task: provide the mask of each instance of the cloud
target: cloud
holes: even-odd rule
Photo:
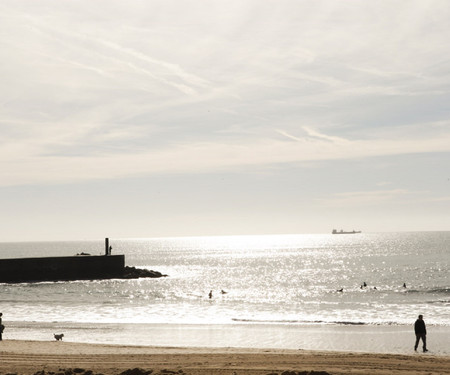
[[[336,208],[337,207],[351,207],[372,206],[376,206],[383,202],[396,201],[397,204],[400,201],[406,196],[412,196],[423,193],[421,192],[412,192],[402,189],[394,189],[392,190],[359,191],[351,192],[339,193],[324,199],[317,199],[316,201],[323,206]]]
[[[73,4],[43,0],[41,6],[26,0],[1,2],[0,7],[0,58],[3,64],[0,79],[0,161],[1,185],[69,182],[103,178],[119,178],[156,173],[197,173],[312,161],[343,160],[414,153],[450,152],[450,132],[446,109],[450,98],[450,79],[447,68],[450,52],[448,42],[450,6],[441,1],[397,3],[282,1],[275,8],[271,2],[252,1],[208,2],[197,1],[181,2],[176,7],[165,1],[123,3],[113,0],[105,6],[82,0]]]
[[[392,182],[386,181],[381,181],[377,183],[377,186],[387,186],[392,184]]]
[[[273,139],[260,139],[249,143],[209,142],[202,142],[182,144],[178,143],[153,150],[114,152],[107,151],[75,156],[54,156],[45,154],[48,147],[47,143],[30,140],[25,144],[10,144],[0,150],[0,170],[2,174],[1,186],[31,183],[59,183],[93,179],[118,178],[140,175],[175,173],[205,173],[221,170],[233,170],[251,167],[260,167],[286,163],[296,163],[316,161],[360,159],[368,157],[433,152],[450,152],[450,137],[431,137],[427,139],[403,139],[399,142],[392,140],[360,140],[331,142],[329,137],[323,136],[312,138],[296,138],[295,142]],[[112,133],[110,137],[115,138],[117,134]]]

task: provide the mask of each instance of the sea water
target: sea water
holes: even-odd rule
[[[245,347],[393,352],[410,352],[414,339],[412,325],[419,314],[423,314],[428,328],[429,347],[437,354],[450,354],[450,232],[416,232],[412,233],[382,233],[204,237],[141,239],[110,239],[113,254],[125,254],[127,265],[163,272],[167,277],[155,279],[109,280],[0,284],[0,308],[5,326],[4,339],[53,340],[53,333],[64,333],[67,341],[137,345]],[[104,241],[0,243],[0,258],[59,256],[74,255],[82,252],[98,255],[104,253]]]

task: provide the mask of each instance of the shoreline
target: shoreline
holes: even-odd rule
[[[379,354],[327,351],[312,351],[285,349],[219,348],[201,347],[165,347],[89,344],[60,341],[37,341],[8,340],[0,342],[0,374],[18,374],[31,375],[43,370],[45,374],[56,373],[78,373],[82,375],[90,370],[93,374],[118,375],[127,370],[139,368],[144,372],[152,369],[152,374],[165,374],[176,373],[188,375],[263,375],[274,374],[281,375],[285,370],[308,374],[312,371],[321,372],[325,375],[364,374],[382,375],[394,373],[400,375],[413,374],[450,374],[450,356],[436,356],[428,354],[416,353],[410,355],[390,354]],[[138,375],[140,371],[134,371]]]
[[[54,341],[53,334],[64,333],[64,342],[96,344],[111,344],[119,346],[166,347],[193,348],[205,347],[238,348],[243,351],[252,348],[265,348],[269,350],[292,350],[392,354],[407,355],[412,354],[415,337],[412,326],[354,325],[325,325],[259,324],[244,323],[240,324],[204,324],[120,323],[46,322],[7,322],[3,338],[7,340]],[[450,326],[428,326],[428,344],[431,355],[450,356]]]

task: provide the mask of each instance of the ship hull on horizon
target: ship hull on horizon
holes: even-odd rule
[[[360,231],[354,231],[356,230],[350,231],[344,231],[342,230],[338,231],[334,229],[333,228],[332,234],[357,234],[362,232]]]

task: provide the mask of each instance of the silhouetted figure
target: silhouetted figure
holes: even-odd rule
[[[403,288],[407,288],[406,283],[404,283],[403,286]]]
[[[423,352],[427,352],[428,351],[426,347],[426,333],[427,335],[426,327],[425,323],[423,319],[423,315],[419,315],[414,325],[414,329],[416,337],[416,341],[415,343],[414,350],[417,351],[417,348],[419,344],[420,339],[422,339],[423,347]]]
[[[227,292],[222,289],[221,292],[221,294],[227,294]]]
[[[213,298],[212,297],[212,290],[210,290],[209,295],[209,299]]]
[[[2,341],[2,334],[4,329],[4,325],[2,323],[2,313],[0,313],[0,341]]]
[[[105,256],[107,256],[111,255],[112,246],[109,246],[109,238],[105,238]]]
[[[367,287],[367,283],[365,281],[363,284],[363,287]]]

